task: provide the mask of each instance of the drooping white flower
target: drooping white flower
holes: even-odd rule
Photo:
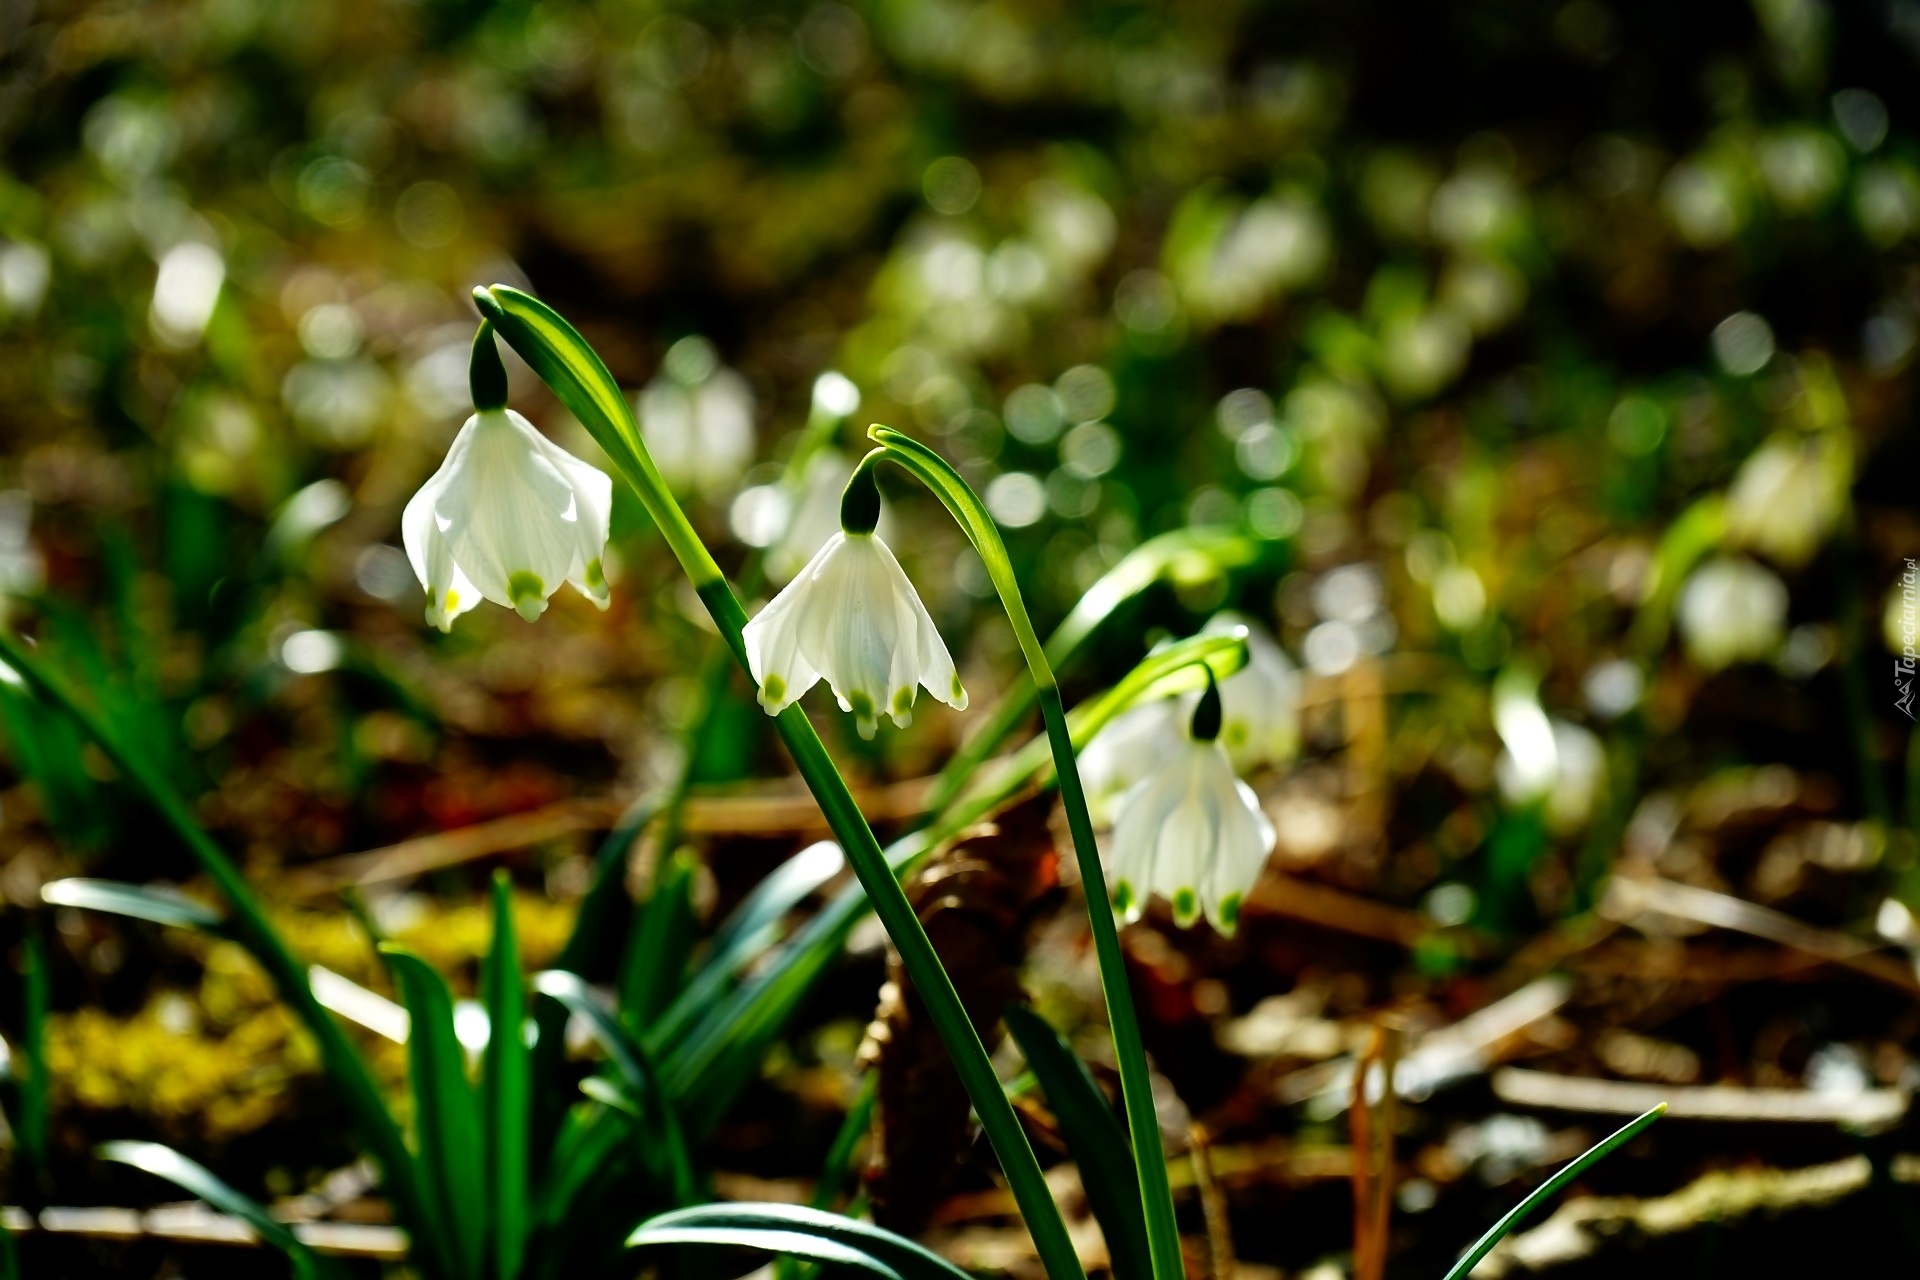
[[[702,338],[688,337],[674,344],[663,361],[663,372],[642,390],[635,405],[646,447],[664,478],[676,488],[692,488],[707,496],[717,496],[735,487],[753,457],[755,398],[748,381],[736,371],[720,366],[712,345]]]
[[[460,430],[441,467],[410,501],[403,515],[403,538],[410,562],[427,593],[426,620],[447,631],[455,618],[485,599],[514,609],[530,622],[538,617],[562,582],[569,582],[603,609],[609,600],[602,560],[609,530],[612,482],[606,475],[547,439],[526,419],[510,409],[494,408],[474,413]]]
[[[1788,590],[1778,576],[1753,560],[1737,557],[1718,557],[1701,566],[1689,577],[1682,590],[1677,611],[1679,627],[1690,658],[1703,669],[1716,671],[1737,662],[1767,659],[1777,652],[1783,639],[1788,603]]]
[[[891,551],[876,533],[843,531],[835,532],[785,588],[745,628],[743,638],[762,707],[776,715],[824,676],[843,711],[854,713],[860,735],[871,739],[883,711],[902,727],[909,724],[918,686],[959,711],[969,704],[953,662],[926,609]]]
[[[1103,827],[1111,822],[1116,802],[1166,758],[1169,750],[1184,739],[1180,705],[1173,699],[1162,698],[1132,706],[1101,729],[1076,759],[1092,822]]]
[[[1728,491],[1727,533],[1735,543],[1756,549],[1791,569],[1806,563],[1835,527],[1845,506],[1851,467],[1847,451],[1833,432],[1803,439],[1784,433],[1769,438],[1743,463]]]
[[[1125,919],[1137,919],[1148,897],[1157,894],[1171,901],[1176,924],[1187,928],[1204,914],[1221,933],[1231,935],[1237,926],[1241,904],[1260,874],[1274,846],[1276,832],[1251,789],[1237,778],[1226,750],[1219,741],[1220,697],[1210,689],[1194,715],[1192,738],[1164,752],[1162,763],[1122,798],[1115,818],[1113,851],[1114,903]]]

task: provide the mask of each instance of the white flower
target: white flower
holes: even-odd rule
[[[1298,748],[1301,681],[1297,669],[1270,633],[1241,614],[1223,610],[1208,621],[1202,634],[1225,634],[1244,627],[1248,656],[1247,665],[1218,684],[1224,714],[1220,739],[1237,769],[1245,772],[1262,765],[1290,761]]]
[[[871,738],[882,710],[900,727],[909,724],[917,685],[959,711],[969,703],[947,649],[919,597],[890,550],[875,533],[835,532],[795,578],[745,628],[743,639],[762,707],[776,715],[825,676],[842,709],[854,713],[861,736]]]
[[[1782,643],[1789,593],[1779,577],[1753,560],[1722,556],[1704,564],[1689,577],[1682,590],[1677,611],[1680,630],[1691,660],[1708,671],[1716,671],[1737,662],[1770,658]]]
[[[1242,901],[1257,879],[1273,847],[1276,833],[1250,788],[1236,777],[1225,749],[1217,740],[1195,739],[1168,746],[1160,766],[1128,792],[1119,805],[1113,846],[1114,902],[1125,919],[1137,919],[1146,898],[1156,893],[1170,900],[1176,923],[1186,928],[1204,914],[1223,935],[1235,932]]]
[[[1163,761],[1169,748],[1184,737],[1179,704],[1173,700],[1163,698],[1133,706],[1102,728],[1076,758],[1092,821],[1104,827],[1111,821],[1115,802]]]
[[[683,345],[678,343],[668,359],[669,374],[654,379],[639,395],[636,408],[645,443],[662,476],[676,488],[691,488],[711,497],[735,487],[753,457],[755,399],[748,381],[735,370],[714,367],[709,346],[705,360],[673,359]],[[674,370],[700,375],[686,378],[671,376]]]
[[[1755,548],[1790,569],[1807,562],[1836,525],[1845,506],[1850,467],[1845,448],[1829,434],[1803,439],[1782,433],[1769,438],[1743,464],[1728,491],[1727,532],[1735,543]]]
[[[609,528],[612,483],[607,476],[547,439],[526,418],[509,409],[489,409],[473,414],[457,435],[443,464],[406,506],[402,536],[412,567],[427,592],[426,620],[443,630],[483,598],[514,609],[530,622],[544,612],[547,600],[565,580],[605,609],[609,594],[601,563]]]

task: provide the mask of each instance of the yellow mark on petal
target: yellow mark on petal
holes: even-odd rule
[[[444,609],[449,614],[457,610],[460,602],[460,597],[457,591],[450,589],[445,593],[444,602]]]

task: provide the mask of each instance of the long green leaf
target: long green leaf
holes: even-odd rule
[[[41,896],[48,904],[112,914],[167,926],[215,933],[224,931],[225,917],[217,910],[171,889],[98,879],[70,878],[50,882],[42,887]]]
[[[844,869],[846,862],[838,846],[822,840],[800,851],[763,879],[712,936],[705,957],[682,993],[651,1027],[646,1040],[656,1053],[682,1039],[688,1026],[710,1010],[733,985],[743,967],[765,954],[783,918],[808,896]]]
[[[273,1217],[262,1205],[231,1187],[205,1167],[169,1147],[149,1142],[122,1141],[105,1143],[98,1151],[104,1159],[133,1166],[182,1188],[223,1213],[242,1219],[269,1245],[288,1256],[298,1276],[317,1280],[345,1275],[338,1265],[322,1257],[297,1237],[290,1228]]]
[[[297,961],[268,920],[241,873],[195,819],[184,801],[142,752],[129,747],[106,721],[77,697],[64,680],[50,672],[12,636],[0,630],[0,662],[18,674],[97,743],[179,839],[233,910],[232,933],[271,977],[277,990],[317,1041],[321,1057],[365,1145],[381,1167],[385,1187],[403,1223],[412,1224],[425,1210],[406,1145],[365,1063],[341,1029],[313,997],[305,967]],[[445,1270],[437,1254],[415,1259],[430,1271]]]
[[[1086,1065],[1051,1025],[1028,1007],[1016,1005],[1005,1008],[1002,1015],[1039,1083],[1077,1165],[1092,1210],[1106,1238],[1116,1280],[1147,1280],[1153,1274],[1133,1155],[1119,1121]]]
[[[1565,1187],[1588,1168],[1641,1133],[1665,1113],[1668,1105],[1663,1102],[1633,1120],[1571,1162],[1524,1199],[1505,1215],[1472,1246],[1447,1273],[1445,1280],[1463,1280],[1497,1243],[1549,1198]]]
[[[829,1267],[861,1273],[876,1280],[904,1280],[900,1273],[868,1254],[824,1238],[798,1231],[760,1230],[741,1228],[670,1227],[657,1228],[641,1227],[627,1242],[633,1248],[672,1246],[745,1249],[804,1259]]]
[[[443,979],[417,955],[387,943],[381,949],[409,1010],[409,1062],[422,1183],[432,1192],[437,1210],[434,1223],[456,1276],[469,1280],[482,1280],[489,1209],[479,1106],[466,1074],[465,1051],[455,1032],[451,995]]]
[[[907,1280],[968,1280],[966,1272],[916,1242],[869,1223],[804,1206],[774,1203],[718,1203],[674,1211],[651,1218],[630,1237],[630,1244],[674,1230],[790,1232],[828,1241],[873,1257]]]
[[[658,1077],[646,1049],[599,1002],[578,975],[551,969],[535,976],[535,989],[555,999],[580,1018],[609,1057],[628,1089],[643,1103],[654,1120],[668,1179],[676,1201],[685,1204],[696,1195],[692,1167],[677,1112],[658,1085]]]
[[[504,871],[497,871],[493,881],[494,941],[482,969],[482,993],[491,1026],[484,1062],[483,1094],[488,1192],[491,1211],[491,1259],[496,1280],[513,1280],[519,1273],[529,1226],[528,1187],[529,1057],[525,1034],[526,998],[512,910],[511,882]]]
[[[25,939],[23,979],[24,1031],[23,1053],[27,1066],[26,1078],[19,1084],[18,1144],[34,1179],[43,1183],[47,1179],[51,1115],[50,1082],[45,1051],[50,994],[44,946],[37,931],[29,931]]]
[[[622,965],[619,999],[622,1013],[634,1028],[646,1029],[684,988],[687,961],[696,935],[692,897],[699,861],[689,850],[681,849],[659,860],[652,891],[645,902],[635,909],[636,928],[631,932]]]

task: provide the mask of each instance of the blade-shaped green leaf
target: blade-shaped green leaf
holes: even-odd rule
[[[659,862],[651,895],[635,910],[636,928],[630,933],[620,979],[620,1004],[623,1015],[633,1027],[649,1028],[660,1014],[683,990],[688,959],[695,939],[695,923],[692,897],[699,861],[691,852],[682,848]]]
[[[25,940],[22,976],[24,1078],[16,1078],[12,1091],[15,1110],[16,1140],[28,1180],[44,1183],[48,1176],[48,1146],[51,1116],[50,1087],[45,1051],[50,992],[43,944],[37,931],[29,931]],[[45,1186],[34,1186],[36,1195],[45,1191]]]
[[[1149,1280],[1152,1273],[1145,1222],[1133,1156],[1119,1119],[1082,1060],[1050,1024],[1028,1007],[1013,1005],[1003,1010],[1003,1017],[1039,1083],[1077,1165],[1090,1205],[1107,1241],[1116,1280]]]
[[[879,1280],[904,1280],[900,1273],[867,1253],[821,1237],[797,1231],[738,1228],[664,1227],[656,1229],[644,1225],[630,1237],[628,1243],[633,1248],[672,1246],[746,1249],[803,1259],[829,1267],[855,1272]]]
[[[667,1046],[677,1044],[696,1019],[713,1009],[747,964],[764,954],[783,918],[802,901],[845,868],[845,858],[836,844],[821,840],[794,855],[760,882],[714,934],[703,961],[682,993],[651,1028],[646,1041],[657,1053]]]
[[[171,889],[98,879],[70,878],[50,882],[42,887],[41,896],[49,904],[123,916],[167,926],[213,932],[224,931],[225,917],[217,910]]]
[[[535,976],[535,989],[555,999],[578,1016],[609,1057],[631,1094],[644,1104],[653,1121],[654,1134],[676,1202],[685,1204],[695,1196],[692,1169],[678,1114],[658,1085],[658,1078],[646,1049],[599,1003],[588,986],[575,974],[550,969]]]
[[[1662,1102],[1633,1120],[1588,1150],[1555,1174],[1499,1220],[1459,1259],[1446,1275],[1445,1280],[1463,1280],[1498,1242],[1545,1201],[1562,1189],[1588,1168],[1641,1133],[1665,1113],[1668,1104]]]
[[[483,1095],[486,1147],[486,1165],[492,1234],[491,1259],[496,1280],[511,1280],[519,1274],[528,1228],[528,1191],[529,1057],[525,1034],[526,1005],[523,975],[512,910],[511,883],[504,871],[496,872],[493,883],[494,930],[492,947],[482,968],[482,992],[491,1028],[484,1060]]]
[[[318,1280],[345,1275],[343,1270],[302,1243],[289,1227],[272,1217],[262,1205],[231,1187],[203,1166],[167,1146],[147,1142],[123,1141],[106,1143],[98,1150],[103,1159],[127,1164],[168,1181],[199,1198],[221,1212],[244,1220],[267,1244],[287,1255],[299,1276]]]
[[[874,1258],[907,1280],[968,1280],[965,1272],[916,1242],[872,1224],[805,1206],[774,1203],[718,1203],[677,1210],[651,1218],[635,1231],[628,1243],[636,1245],[645,1241],[666,1243],[665,1233],[695,1230],[720,1233],[741,1232],[772,1232],[796,1234],[827,1241]]]
[[[307,972],[271,924],[243,875],[195,818],[184,800],[134,740],[123,738],[108,719],[80,698],[64,678],[47,668],[17,639],[0,629],[0,664],[24,678],[38,697],[57,708],[98,745],[118,767],[129,784],[146,798],[167,828],[183,844],[232,909],[231,932],[271,977],[277,990],[314,1037],[329,1076],[344,1101],[361,1138],[381,1166],[384,1187],[404,1223],[424,1218],[429,1212],[415,1180],[411,1157],[368,1067],[339,1026],[313,997]]]
[[[483,1273],[489,1207],[479,1105],[466,1074],[465,1051],[455,1032],[451,995],[443,979],[419,957],[390,943],[381,949],[401,991],[410,1019],[408,1046],[417,1138],[419,1168],[438,1209],[436,1226],[446,1246],[443,1255],[462,1280],[479,1280]]]

